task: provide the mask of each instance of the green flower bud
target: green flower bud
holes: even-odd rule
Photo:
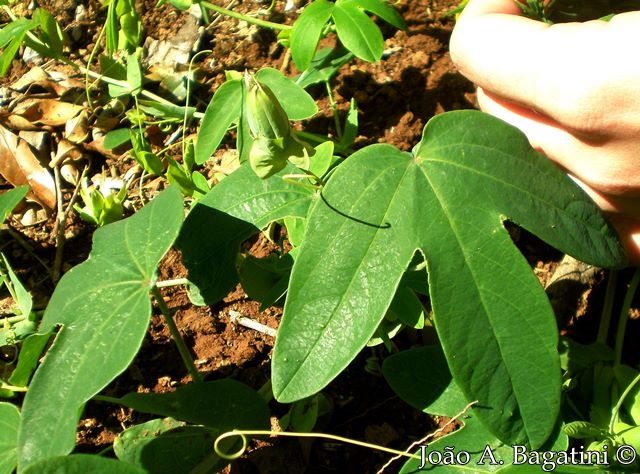
[[[245,99],[245,111],[248,124],[254,140],[249,155],[249,163],[258,177],[265,179],[281,170],[286,166],[288,161],[303,169],[309,169],[309,156],[315,152],[310,145],[298,139],[283,108],[269,87],[261,83],[253,76],[245,75],[246,94]]]
[[[276,97],[269,87],[259,82],[254,76],[246,74],[245,78],[246,90],[245,109],[247,120],[253,138],[262,137],[270,139],[287,138],[291,133],[291,126],[286,113]]]

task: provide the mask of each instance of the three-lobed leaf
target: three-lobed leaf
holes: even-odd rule
[[[66,273],[57,286],[48,305],[40,327],[41,334],[61,326],[55,339],[35,374],[24,400],[19,436],[19,465],[21,469],[36,461],[55,456],[68,454],[75,445],[76,422],[82,405],[103,388],[129,365],[140,347],[151,316],[151,304],[149,292],[155,281],[157,264],[172,244],[183,220],[183,205],[178,188],[168,189],[132,217],[97,230],[94,235],[94,245],[88,260]]]
[[[373,145],[354,154],[335,171],[309,215],[306,233],[292,272],[287,299],[272,362],[274,394],[279,401],[290,402],[316,393],[344,369],[373,335],[390,304],[402,276],[417,250],[426,257],[430,292],[436,326],[452,373],[468,400],[480,401],[475,412],[489,430],[505,442],[527,444],[536,449],[548,438],[556,422],[560,401],[560,371],[555,320],[544,292],[502,224],[508,218],[561,249],[581,259],[604,266],[623,266],[625,255],[616,236],[589,198],[563,173],[531,148],[524,135],[505,123],[475,110],[442,114],[429,121],[420,144],[411,155],[387,145]]]

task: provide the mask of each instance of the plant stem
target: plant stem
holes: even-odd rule
[[[194,361],[173,319],[172,313],[164,301],[158,287],[155,284],[152,289],[152,292],[164,317],[167,326],[176,344],[177,348],[184,363],[194,382],[202,382],[203,378],[196,368]]]
[[[263,20],[239,13],[233,11],[205,1],[201,1],[200,5],[221,14],[259,26],[276,30],[289,30],[293,27],[286,25]]]
[[[640,381],[640,373],[633,380],[626,388],[618,400],[612,412],[612,416],[610,422],[609,429],[609,433],[613,433],[613,428],[619,417],[619,411],[623,403],[626,398]]]
[[[336,129],[336,134],[339,142],[342,138],[342,127],[339,118],[338,113],[337,104],[334,99],[332,90],[330,85],[328,81],[326,81],[325,84],[327,91],[329,102],[332,109],[334,121]]]
[[[179,278],[175,279],[167,280],[156,282],[155,286],[158,288],[163,288],[176,286],[183,285],[187,285],[189,282],[187,278]]]
[[[0,381],[0,389],[9,390],[15,392],[27,392],[28,388],[26,387],[20,387],[8,384],[4,382]]]
[[[629,311],[631,307],[632,301],[640,282],[640,269],[636,269],[627,289],[620,314],[620,318],[618,323],[614,348],[615,356],[614,365],[620,365],[621,361],[627,322],[629,318]]]
[[[121,404],[120,399],[117,398],[104,395],[95,395],[95,396],[91,398],[96,401],[104,402],[114,404],[120,405]]]
[[[4,323],[6,322],[10,324],[14,324],[16,323],[27,319],[27,316],[21,315],[16,315],[18,316],[13,316],[0,318],[0,323]]]
[[[618,275],[618,270],[611,270],[609,274],[601,318],[601,319],[597,336],[597,343],[606,344],[612,317],[612,310],[615,294],[615,289],[617,285]]]

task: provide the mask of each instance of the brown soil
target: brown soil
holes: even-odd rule
[[[383,141],[408,151],[419,141],[423,127],[433,115],[446,111],[474,107],[474,87],[454,69],[448,54],[448,41],[454,22],[444,14],[456,5],[457,0],[401,1],[396,4],[410,28],[404,33],[384,26],[387,54],[378,65],[357,61],[343,68],[333,82],[336,101],[340,110],[347,110],[350,98],[356,98],[361,113],[359,145]],[[217,305],[202,308],[191,305],[185,292],[179,288],[164,290],[165,300],[173,311],[179,328],[190,346],[199,369],[210,379],[231,376],[257,389],[268,381],[272,337],[231,323],[229,312],[235,311],[276,329],[282,310],[273,307],[261,312],[258,303],[248,299],[240,286]],[[327,388],[326,394],[335,407],[331,417],[324,421],[324,431],[402,449],[431,432],[444,422],[411,409],[392,392],[379,374],[365,369],[380,363],[378,350],[367,350]],[[264,66],[280,68],[291,74],[296,72],[272,32],[239,24],[236,20],[213,17],[200,48],[213,50],[199,61],[200,86],[196,92],[200,108],[224,79],[224,70],[255,70]],[[250,452],[226,470],[230,473],[375,472],[389,457],[368,450],[320,440],[274,439],[253,444]],[[167,391],[190,380],[161,317],[154,315],[143,348],[129,370],[111,384],[104,394],[118,397],[130,391]],[[3,247],[27,284],[43,302],[53,287],[37,259],[51,264],[54,257],[53,219],[32,229],[13,225],[25,246],[19,246],[14,239],[7,239]],[[90,402],[80,423],[77,442],[79,451],[97,452],[109,446],[119,431],[145,419],[142,415],[101,403]],[[155,7],[156,0],[141,0],[137,3],[148,36],[155,39],[171,38],[187,16],[168,5]],[[74,55],[82,60],[87,58],[96,39],[105,14],[100,2],[91,0],[86,3],[88,17],[83,25],[83,35],[73,40]],[[91,227],[74,218],[70,221],[63,269],[67,269],[85,259],[90,248]],[[534,239],[525,235],[516,238],[542,280],[548,278],[560,256]],[[313,91],[320,100],[321,114],[304,125],[306,129],[323,133],[334,133],[328,102],[322,91]],[[160,266],[159,280],[186,277],[177,252],[171,251]],[[69,29],[73,24],[73,9],[60,0],[41,0],[39,5],[55,13],[62,25]],[[282,13],[284,1],[277,1],[271,20],[291,22],[297,13]],[[29,68],[16,60],[5,83],[11,83]],[[271,250],[264,239],[253,241],[252,253],[262,255]],[[256,1],[235,2],[238,11],[255,11],[261,6]],[[420,335],[408,332],[397,343],[406,347],[419,340]],[[273,403],[273,414],[282,414],[284,408]],[[400,464],[396,462],[387,472],[396,472]]]

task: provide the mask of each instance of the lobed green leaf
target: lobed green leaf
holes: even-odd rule
[[[151,312],[149,292],[156,278],[156,266],[173,242],[179,230],[183,217],[182,201],[178,189],[173,187],[168,189],[132,217],[100,228],[94,233],[94,245],[88,260],[66,273],[57,286],[48,305],[41,323],[40,332],[45,333],[61,326],[55,339],[34,376],[24,400],[19,436],[19,465],[21,470],[35,461],[70,453],[75,444],[76,423],[83,404],[102,389],[128,366],[139,349],[148,325]]]
[[[426,126],[422,141],[411,156],[387,145],[374,145],[358,151],[336,169],[309,215],[307,230],[292,271],[288,295],[272,361],[274,396],[283,403],[298,400],[317,392],[346,367],[370,339],[388,309],[403,274],[417,250],[425,255],[435,324],[451,371],[467,399],[480,402],[474,412],[486,427],[502,441],[540,447],[550,435],[556,423],[560,402],[560,365],[557,350],[558,337],[554,315],[544,292],[502,224],[507,217],[557,247],[585,261],[605,266],[621,266],[627,261],[617,236],[602,217],[596,205],[561,171],[531,148],[523,133],[497,119],[477,111],[459,111],[436,116]]]

